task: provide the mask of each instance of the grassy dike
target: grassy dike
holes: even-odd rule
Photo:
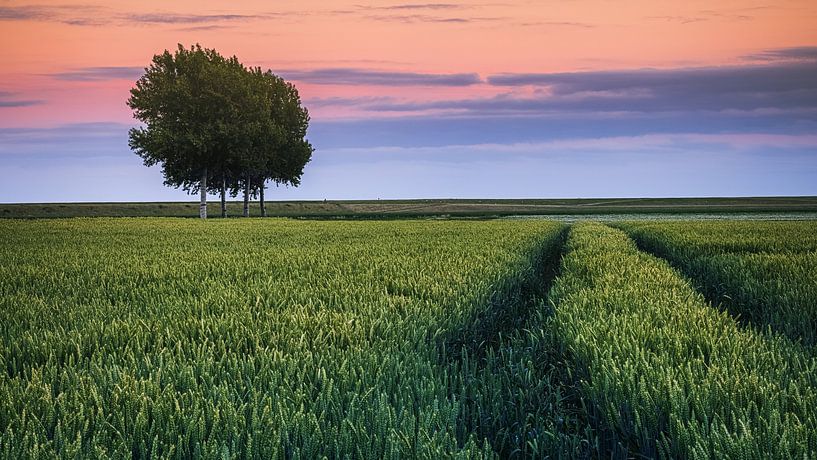
[[[777,214],[782,213],[805,213],[817,219],[817,197],[712,197],[708,198],[619,198],[549,199],[444,199],[271,201],[266,202],[268,215],[280,217],[364,219],[401,219],[423,217],[445,217],[491,218],[500,216],[533,215],[675,214],[693,215],[699,213],[731,215],[745,213]],[[181,217],[198,218],[199,202],[99,202],[95,203],[0,203],[0,219],[9,218],[131,217]],[[230,218],[241,216],[243,208],[243,201],[228,201],[226,205]],[[210,201],[210,218],[219,218],[219,203]],[[260,216],[258,203],[253,201],[250,205],[250,216]]]
[[[814,458],[817,454],[817,364],[788,339],[741,328],[730,316],[711,307],[697,291],[664,261],[639,251],[624,232],[598,224],[576,224],[572,229],[559,277],[549,295],[556,308],[554,331],[573,363],[577,380],[601,436],[602,450],[612,450],[615,456],[635,455],[681,458]]]

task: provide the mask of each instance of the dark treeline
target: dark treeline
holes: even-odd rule
[[[174,53],[167,51],[154,57],[151,64],[136,84],[127,103],[143,126],[130,129],[129,145],[144,161],[146,166],[161,165],[166,185],[183,189],[189,193],[200,193],[200,217],[207,218],[206,192],[221,194],[221,216],[226,218],[226,196],[244,195],[244,217],[249,215],[248,203],[251,197],[260,199],[261,215],[265,217],[264,192],[267,182],[297,186],[314,149],[305,138],[309,119],[295,86],[268,70],[246,67],[235,57],[225,58],[215,51],[195,45],[188,50],[180,44]]]

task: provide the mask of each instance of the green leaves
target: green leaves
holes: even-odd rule
[[[305,165],[310,160],[313,148],[305,138],[309,117],[294,86],[268,71],[245,68],[236,57],[226,58],[214,50],[195,45],[188,50],[180,45],[174,53],[167,51],[154,57],[151,64],[136,84],[127,103],[143,126],[132,129],[129,134],[129,145],[144,161],[146,166],[161,164],[167,185],[197,192],[203,171],[207,171],[211,190],[220,190],[222,176],[229,180],[228,188],[236,194],[242,180],[249,176],[255,192],[266,179],[298,186]]]

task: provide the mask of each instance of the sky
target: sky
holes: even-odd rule
[[[127,146],[127,130],[137,124],[126,104],[131,89],[155,54],[196,43],[239,58],[245,64],[270,69],[295,84],[311,116],[308,138],[316,149],[298,187],[270,187],[268,199],[527,198],[817,195],[817,3],[813,0],[751,1],[578,0],[502,1],[250,1],[34,1],[0,0],[0,202],[147,201],[194,199],[182,191],[163,186],[160,166],[148,167]]]

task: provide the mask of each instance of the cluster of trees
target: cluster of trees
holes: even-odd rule
[[[180,45],[174,53],[166,51],[153,57],[151,64],[132,90],[127,103],[143,126],[130,129],[129,145],[147,166],[161,165],[166,185],[183,189],[189,193],[201,193],[200,217],[207,218],[206,193],[221,193],[221,216],[226,218],[226,195],[244,194],[244,217],[249,215],[249,197],[260,197],[261,215],[265,217],[264,192],[267,182],[299,186],[304,167],[310,160],[314,149],[305,138],[309,120],[308,111],[302,106],[296,87],[268,70],[246,67],[234,56],[226,59],[213,49],[203,48],[197,44],[188,49]]]

